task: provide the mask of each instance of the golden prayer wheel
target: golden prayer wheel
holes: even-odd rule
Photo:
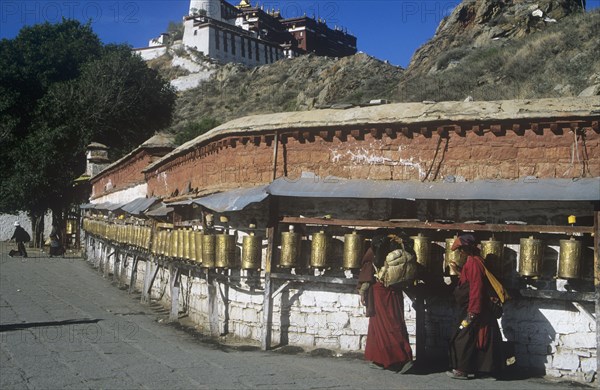
[[[327,265],[329,246],[329,238],[322,230],[321,232],[312,234],[310,266],[314,268],[325,268]]]
[[[582,246],[581,242],[572,237],[568,240],[560,240],[559,264],[557,277],[565,279],[577,279],[580,275],[582,251]]]
[[[156,235],[157,235],[156,243],[157,245],[156,251],[157,251],[159,255],[164,256],[165,252],[166,242],[166,234],[167,232],[163,230],[159,230]]]
[[[194,232],[194,241],[195,245],[194,246],[195,258],[194,260],[199,263],[202,263],[203,255],[202,251],[203,245],[203,238],[204,234],[201,232],[196,231],[198,232]]]
[[[141,247],[140,242],[141,244],[141,230],[140,226],[134,226],[134,245],[137,247]]]
[[[243,237],[242,252],[241,269],[252,269],[256,270],[260,269],[261,263],[262,242],[261,238],[254,235],[254,233],[250,233],[250,235]]]
[[[416,255],[417,263],[421,265],[424,269],[429,270],[431,262],[431,242],[430,238],[426,237],[420,233],[416,236],[411,237],[413,240],[413,247]]]
[[[150,236],[151,232],[149,227],[145,226],[147,227],[142,228],[144,229],[144,232],[142,242],[142,247],[146,249],[150,249]]]
[[[519,271],[520,276],[533,277],[541,276],[542,261],[543,251],[542,241],[532,237],[520,239]]]
[[[236,266],[235,251],[236,247],[235,242],[235,236],[227,234],[217,234],[216,237],[216,245],[215,268],[233,268]]]
[[[138,235],[137,246],[141,248],[144,246],[145,230],[146,229],[142,226],[138,226]]]
[[[192,261],[196,261],[195,242],[195,235],[193,230],[186,230],[186,233],[188,237],[187,240],[187,253],[185,258],[188,260]]]
[[[178,246],[177,253],[173,256],[180,259],[184,258],[185,247],[187,246],[187,242],[185,240],[185,230],[181,229],[177,231],[178,241]]]
[[[281,239],[281,253],[280,258],[279,267],[284,268],[292,268],[298,266],[298,261],[300,257],[301,241],[301,234],[293,232],[282,232]]]
[[[454,271],[452,267],[448,266],[453,262],[459,267],[461,267],[466,263],[467,257],[461,254],[460,250],[452,250],[451,248],[453,244],[457,237],[445,239],[446,246],[445,255],[445,266],[449,268],[449,275],[454,276],[458,275],[458,273]]]
[[[492,236],[489,240],[481,241],[481,256],[484,260],[486,266],[496,277],[501,278],[504,276],[505,272],[504,265],[505,267],[504,258],[503,260],[504,244],[500,241],[498,241]]]
[[[169,257],[171,257],[173,252],[173,242],[174,232],[167,230],[165,232],[165,243],[164,256]]]
[[[348,269],[357,269],[361,267],[361,263],[364,252],[364,238],[355,231],[350,234],[346,234],[344,237],[344,247],[343,264],[343,268]]]
[[[150,248],[150,246],[146,249],[149,249],[151,253],[155,255],[158,254],[158,236],[159,238],[158,232],[156,235],[155,233],[154,239]]]
[[[127,236],[126,243],[130,245],[133,245],[134,241],[134,226],[132,225],[127,225]]]
[[[170,240],[171,244],[170,249],[168,255],[170,257],[177,257],[179,245],[179,235],[177,230],[172,230],[170,233]]]
[[[202,238],[202,266],[208,268],[215,268],[216,240],[215,235],[211,234],[204,234]]]

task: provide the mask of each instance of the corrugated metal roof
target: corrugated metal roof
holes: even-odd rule
[[[174,208],[172,207],[167,206],[166,204],[162,203],[160,206],[144,213],[146,216],[155,217],[163,217],[167,216],[170,212],[174,211]]]
[[[242,210],[251,204],[260,202],[267,198],[267,186],[257,186],[259,187],[237,189],[211,195],[204,197],[193,199],[192,202],[196,204],[201,205],[209,209],[217,212],[236,211]]]
[[[561,201],[600,201],[600,178],[570,179],[548,179],[492,180],[468,182],[429,182],[399,181],[351,180],[332,177],[323,178],[315,177],[305,177],[295,180],[280,178],[274,181],[267,189],[268,194],[278,196],[299,197],[346,198],[384,199],[396,199],[467,200],[502,200]]]
[[[143,212],[147,210],[159,200],[154,197],[148,198],[140,197],[122,206],[121,208],[123,211],[133,215],[139,215],[143,213]]]

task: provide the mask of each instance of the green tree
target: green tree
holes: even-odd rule
[[[47,210],[51,209],[57,222],[62,223],[63,213],[73,201],[73,180],[85,171],[85,147],[93,140],[105,143],[116,151],[115,158],[136,146],[151,136],[156,131],[169,125],[175,98],[173,89],[126,46],[102,45],[89,26],[75,21],[64,20],[58,24],[45,24],[24,28],[14,40],[0,40],[0,152],[3,157],[0,162],[0,212],[27,211],[31,217],[35,241],[40,242],[39,222]]]
[[[216,127],[220,124],[216,119],[210,118],[203,118],[200,120],[187,123],[175,136],[175,144],[180,145],[201,135]]]

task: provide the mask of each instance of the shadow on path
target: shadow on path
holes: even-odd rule
[[[4,324],[0,325],[0,332],[4,332],[20,330],[31,328],[44,327],[61,326],[83,324],[98,323],[102,319],[83,319],[79,320],[74,319],[70,320],[57,321],[43,322],[26,323],[12,324]]]

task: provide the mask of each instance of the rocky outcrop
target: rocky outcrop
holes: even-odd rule
[[[332,58],[309,55],[278,61],[272,64],[251,68],[236,64],[227,64],[219,67],[215,73],[198,87],[184,92],[179,97],[175,117],[176,127],[183,123],[205,117],[209,117],[224,121],[246,115],[290,111],[306,110],[338,103],[362,104],[374,99],[389,99],[400,79],[404,70],[362,53],[342,58]]]
[[[541,30],[554,23],[559,23],[561,19],[575,12],[581,11],[581,0],[464,0],[454,9],[452,13],[441,22],[433,38],[415,52],[407,70],[411,75],[435,72],[439,70],[441,64],[444,68],[452,65],[453,61],[468,53],[472,49],[501,44],[505,40],[523,37],[534,32]],[[442,56],[452,50],[456,57],[440,63]]]

